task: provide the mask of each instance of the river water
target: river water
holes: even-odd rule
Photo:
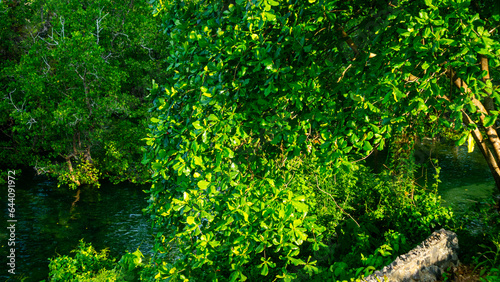
[[[71,208],[76,192],[64,187],[58,188],[55,182],[47,179],[22,176],[16,183],[16,242],[16,277],[9,276],[6,269],[7,243],[7,218],[0,223],[1,230],[0,235],[1,242],[0,255],[1,266],[0,281],[11,277],[11,281],[20,281],[23,277],[28,278],[24,281],[38,281],[48,278],[48,258],[60,255],[69,255],[71,250],[77,247],[80,239],[91,242],[97,251],[109,247],[111,256],[120,257],[125,250],[134,251],[138,248],[146,255],[151,253],[153,241],[150,225],[141,210],[147,206],[147,196],[142,190],[148,189],[148,185],[140,187],[127,184],[114,185],[105,183],[98,189],[82,188],[80,200]],[[473,153],[468,153],[466,146],[458,147],[443,143],[419,144],[416,155],[417,161],[425,163],[429,156],[437,157],[441,168],[439,191],[446,205],[452,205],[456,209],[463,209],[475,202],[490,198],[495,189],[494,182],[487,165],[477,148]],[[5,219],[8,213],[6,189],[1,190],[2,213]],[[420,183],[426,177],[425,173],[417,176]],[[428,169],[427,179],[432,179],[432,169]]]
[[[491,199],[494,193],[498,193],[495,183],[488,166],[482,154],[476,146],[473,152],[469,153],[466,146],[455,146],[449,142],[439,142],[431,143],[420,143],[416,148],[415,159],[419,162],[426,162],[428,167],[432,167],[428,161],[429,157],[437,158],[439,167],[441,167],[440,178],[441,182],[438,187],[438,192],[441,196],[443,201],[443,205],[451,205],[455,210],[462,211],[473,204]],[[427,176],[422,172],[419,176],[418,182],[423,183],[422,180]],[[428,179],[431,180],[435,169],[429,169]]]
[[[142,209],[147,206],[146,195],[142,190],[148,189],[149,185],[143,187],[127,184],[113,185],[109,183],[102,184],[100,188],[83,187],[80,194],[80,199],[72,208],[72,203],[75,199],[76,192],[65,187],[58,188],[55,182],[47,179],[30,176],[21,176],[16,183],[15,205],[16,209],[15,216],[17,220],[15,233],[16,239],[16,273],[15,277],[7,273],[6,258],[8,254],[6,224],[7,220],[3,220],[0,224],[1,230],[0,235],[1,243],[0,254],[2,266],[0,276],[0,282],[11,277],[11,281],[19,281],[23,278],[28,278],[24,281],[38,281],[48,278],[48,259],[59,255],[70,255],[70,251],[77,247],[80,239],[90,243],[99,251],[105,248],[109,248],[111,257],[120,257],[125,250],[134,251],[139,248],[143,254],[147,255],[151,253],[153,240],[150,225],[142,213]],[[7,193],[1,193],[2,213],[5,218],[8,213],[7,208]]]

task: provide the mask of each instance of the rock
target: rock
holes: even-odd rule
[[[362,280],[368,282],[388,281],[395,282],[430,282],[438,280],[448,267],[457,267],[459,262],[458,257],[458,239],[456,233],[442,229],[432,233],[426,240],[406,254],[401,255],[393,262],[389,265],[367,277]]]

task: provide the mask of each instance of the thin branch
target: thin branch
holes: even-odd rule
[[[34,167],[35,171],[36,171],[37,175],[42,175],[47,173],[48,172],[45,167],[41,167],[37,165],[37,162]]]
[[[99,42],[99,34],[102,29],[102,27],[100,27],[100,25],[102,21],[109,13],[107,13],[103,16],[101,16],[102,12],[104,8],[104,7],[99,10],[99,18],[96,19],[96,43],[98,46]]]
[[[49,45],[54,46],[60,45],[58,44],[60,43],[52,38],[54,37],[49,36],[49,38],[53,40],[55,43],[51,43],[45,40],[44,38],[40,37],[40,39]]]
[[[64,39],[65,35],[65,31],[64,27],[65,21],[64,17],[60,16],[62,17],[59,17],[59,20],[62,27],[61,28],[61,33],[60,33],[56,31],[56,33],[58,33],[61,38]]]
[[[348,213],[341,207],[339,206],[333,196],[329,193],[323,190],[319,187],[319,183],[317,177],[317,175],[315,175],[316,180],[317,184],[317,188],[322,192],[326,194],[331,197],[335,204],[341,211],[347,215],[356,223],[358,227],[360,227],[359,223]]]
[[[380,144],[380,143],[376,145],[375,148],[373,148],[371,152],[366,156],[360,159],[353,161],[353,163],[358,162],[367,158],[377,149]]]
[[[29,124],[29,129],[31,129],[32,124],[37,123],[37,121],[32,117],[30,117],[30,120],[25,124]]]
[[[326,29],[326,27],[323,27],[323,28],[317,31],[313,36],[315,36],[322,31]]]
[[[93,66],[94,72],[95,73],[91,72],[88,73],[95,76],[98,81],[100,78],[97,74],[98,71],[96,70],[95,66]]]
[[[13,93],[17,90],[15,89],[9,93],[8,96],[4,97],[4,99],[9,100],[10,104],[17,110],[15,111],[22,112],[24,111],[24,107],[25,101],[23,104],[21,107],[22,108],[18,108],[15,104],[11,95]]]
[[[64,40],[65,35],[64,28],[65,19],[62,17],[60,17],[60,22],[62,26],[62,37]]]
[[[52,34],[48,36],[51,40],[55,42],[56,44],[53,45],[57,45],[60,43],[54,39],[54,28],[52,28]]]
[[[500,25],[497,25],[497,26],[490,30],[489,33],[492,34],[499,26],[500,28]]]
[[[36,43],[36,39],[40,36],[38,36],[38,33],[35,37],[29,28],[27,28],[28,31],[30,35],[33,40],[33,43]]]
[[[51,68],[48,62],[47,63],[47,59],[45,55],[41,57],[43,58],[42,59],[47,66],[47,70],[43,73],[46,74],[50,71]]]
[[[151,52],[153,49],[154,48],[149,48],[145,46],[145,45],[141,43],[140,45],[142,48],[147,50],[148,51],[148,55],[150,58],[150,59],[154,61],[155,59],[151,56]]]
[[[360,53],[360,52],[357,46],[351,38],[345,31],[343,28],[344,27],[339,27],[335,28],[341,33],[342,39],[344,39],[346,43],[352,50],[355,54],[355,57],[352,59],[354,60],[357,58]]]
[[[115,32],[113,35],[113,39],[114,39],[119,35],[125,36],[126,37],[128,41],[130,41],[129,36],[127,34],[118,32]]]
[[[82,76],[78,70],[78,66],[72,63],[70,63],[70,66],[73,66],[75,71],[79,77],[80,77],[82,81],[85,81],[85,77],[86,71]]]
[[[353,64],[349,64],[349,65],[343,72],[341,76],[337,81],[338,84],[341,80],[342,80],[345,75],[345,74],[349,69],[352,65]]]

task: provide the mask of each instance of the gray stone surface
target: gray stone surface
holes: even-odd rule
[[[440,278],[442,273],[449,267],[458,266],[458,250],[459,248],[457,235],[453,232],[442,229],[432,233],[427,239],[418,246],[407,253],[400,256],[389,265],[367,277],[362,281],[373,282],[377,282],[377,277],[380,281],[403,282],[429,282],[436,281]]]

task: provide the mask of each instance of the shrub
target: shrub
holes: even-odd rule
[[[394,176],[394,171],[386,170],[377,175],[361,164],[343,169],[333,177],[321,177],[316,168],[306,163],[302,172],[296,174],[296,180],[293,184],[311,188],[301,190],[314,194],[315,201],[311,212],[318,217],[318,224],[326,229],[324,243],[331,245],[318,251],[305,252],[303,256],[310,255],[317,261],[318,275],[317,279],[333,279],[346,280],[359,278],[387,265],[399,255],[405,253],[418,244],[436,229],[449,226],[452,222],[453,214],[450,209],[441,206],[441,198],[434,192],[418,186],[411,181],[401,181]],[[298,277],[307,280],[308,274],[300,270]]]
[[[77,249],[70,251],[76,255],[72,257],[65,255],[50,259],[49,270],[49,280],[55,282],[60,281],[67,282],[76,281],[80,282],[91,281],[95,282],[100,281],[112,282],[113,281],[152,281],[152,274],[149,265],[143,263],[143,254],[138,250],[133,253],[126,252],[117,263],[115,258],[110,258],[107,249],[97,252],[90,243],[85,243],[82,239]]]

